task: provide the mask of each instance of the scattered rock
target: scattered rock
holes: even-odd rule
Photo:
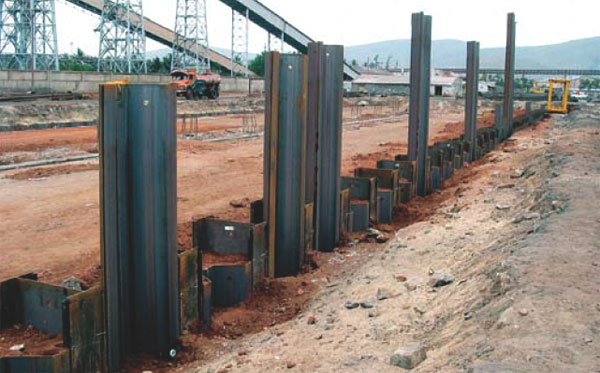
[[[82,287],[81,283],[76,277],[72,276],[63,282],[62,285],[63,287],[77,291],[82,291]]]
[[[497,188],[500,189],[510,189],[515,187],[515,184],[511,183],[507,184],[501,185]]]
[[[18,345],[14,345],[9,348],[10,351],[21,351],[21,352],[25,350],[25,345],[23,344],[16,344]]]
[[[538,213],[533,212],[531,213],[526,214],[522,217],[526,220],[535,220],[540,219],[540,214]]]
[[[422,315],[426,313],[426,310],[425,310],[419,306],[414,306],[413,309],[417,314]]]
[[[405,282],[407,281],[407,277],[406,276],[401,274],[397,274],[396,276],[395,274],[395,279],[399,282]]]
[[[230,201],[229,205],[235,208],[244,208],[249,206],[250,204],[250,200],[247,198],[243,198],[245,199],[238,200],[234,200]]]
[[[415,343],[401,347],[394,352],[390,359],[390,364],[404,369],[412,369],[416,367],[421,363],[427,358],[425,346],[421,343]]]
[[[374,307],[373,303],[369,302],[361,302],[360,305],[361,308],[368,309],[372,309]]]
[[[359,307],[359,303],[355,302],[347,301],[344,305],[345,308],[350,310],[355,309]]]
[[[296,363],[292,362],[288,362],[286,365],[288,369],[292,369],[292,368],[296,367]]]
[[[307,320],[307,324],[309,325],[313,325],[317,323],[317,318],[314,316],[309,316]]]
[[[587,337],[584,338],[584,343],[589,344],[593,343],[593,340],[591,338]]]
[[[404,285],[406,289],[410,292],[416,290],[417,286],[415,283],[411,282],[406,282]]]
[[[390,290],[386,288],[379,288],[377,291],[377,300],[384,300],[394,298],[396,295]]]
[[[298,295],[300,296],[304,294],[306,292],[302,289],[298,289],[297,294]]]
[[[519,315],[523,316],[527,316],[529,314],[529,310],[525,309],[521,309],[518,311]]]
[[[463,316],[465,321],[467,321],[472,319],[473,315],[471,312],[465,312]]]
[[[496,204],[496,209],[501,210],[508,210],[512,207],[508,204],[503,203],[500,203]]]
[[[511,174],[511,178],[516,179],[523,177],[525,173],[525,170],[521,169],[515,169],[512,175]]]
[[[437,288],[446,286],[454,282],[455,280],[454,276],[448,273],[437,273],[439,274],[434,274],[431,280],[430,281],[431,286]]]

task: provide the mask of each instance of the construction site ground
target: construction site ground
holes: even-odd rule
[[[176,359],[170,362],[141,357],[131,360],[128,371],[227,372],[303,371],[318,372],[402,372],[388,363],[395,350],[412,342],[424,343],[428,356],[413,372],[600,372],[600,279],[597,275],[600,257],[600,106],[587,106],[566,116],[556,116],[521,131],[483,159],[456,172],[443,189],[425,198],[417,198],[396,211],[394,226],[377,227],[391,238],[381,245],[363,236],[355,236],[350,243],[331,254],[315,254],[312,270],[298,277],[272,281],[259,290],[251,300],[233,309],[216,311],[212,331],[183,335],[184,348]],[[98,282],[99,246],[98,166],[96,161],[0,172],[0,280],[30,272],[38,272],[43,282],[58,283],[73,275],[89,286]],[[248,222],[249,207],[235,208],[262,196],[262,138],[241,141],[203,142],[196,140],[180,140],[178,152],[178,201],[179,247],[189,248],[191,218],[210,216]],[[343,175],[360,166],[373,167],[377,159],[387,159],[405,151],[408,116],[399,114],[397,119],[346,126],[344,134]],[[463,107],[445,102],[432,108],[430,142],[462,134]],[[35,146],[36,152],[62,147],[95,146],[93,133],[62,145],[37,140],[50,130],[41,130],[39,136],[23,136],[10,145]],[[446,286],[432,287],[432,279],[442,275],[453,280]],[[486,113],[479,125],[491,125],[491,113]],[[4,134],[0,134],[0,156],[12,151],[2,149]],[[357,308],[347,309],[347,302],[363,303]],[[224,117],[221,122],[226,127],[232,120]],[[349,108],[345,122],[353,122]],[[378,117],[373,113],[361,119],[366,120]],[[69,130],[94,131],[90,128]]]

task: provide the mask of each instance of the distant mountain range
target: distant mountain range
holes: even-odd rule
[[[547,69],[554,68],[577,69],[600,69],[600,37],[581,39],[553,45],[526,47],[517,47],[516,54],[516,69]],[[385,67],[388,60],[390,67],[408,67],[410,63],[410,39],[386,41],[356,46],[345,47],[345,57],[348,62],[355,60],[361,66],[367,61],[373,62],[377,55],[381,67]],[[466,42],[457,40],[437,40],[432,42],[432,66],[437,68],[448,67],[464,67],[466,63]],[[482,48],[480,52],[480,68],[504,68],[504,48]]]
[[[516,54],[516,69],[549,69],[553,68],[574,69],[600,69],[600,37],[589,38],[570,41],[565,43],[542,46],[517,47]],[[410,63],[410,39],[393,40],[354,46],[345,47],[345,60],[350,63],[354,60],[361,66],[366,62],[373,62],[377,55],[380,67],[385,67],[389,60],[389,67],[408,67]],[[466,61],[466,42],[457,40],[437,40],[432,42],[432,66],[437,68],[450,67],[465,67]],[[504,48],[482,48],[480,52],[480,68],[504,68]],[[161,49],[147,52],[147,58],[163,57],[170,53],[171,49]],[[214,47],[218,52],[226,56],[230,56],[230,49]],[[250,53],[250,60],[255,57],[257,53]]]

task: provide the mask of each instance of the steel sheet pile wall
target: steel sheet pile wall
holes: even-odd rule
[[[427,192],[426,182],[427,174],[427,155],[429,120],[429,109],[431,65],[431,40],[432,20],[431,16],[427,16],[421,12],[412,15],[411,69],[410,80],[409,128],[408,160],[416,163],[416,193],[420,196],[425,196]]]
[[[308,49],[308,92],[306,178],[306,203],[314,202],[314,246],[317,251],[332,252],[340,240],[340,178],[342,143],[343,85],[343,67],[344,55],[343,46],[324,45],[320,43],[310,43]]]
[[[147,353],[165,357],[175,348],[179,335],[176,212],[176,95],[174,86],[151,85],[106,84],[100,90],[99,140],[100,152],[102,281],[106,292],[105,298],[109,371],[117,371],[130,353]]]
[[[266,100],[265,123],[264,180],[264,211],[268,229],[269,277],[283,277],[296,275],[303,263],[305,255],[305,183],[306,121],[306,107],[308,83],[307,64],[307,57],[302,55],[273,52],[266,55],[265,84]]]

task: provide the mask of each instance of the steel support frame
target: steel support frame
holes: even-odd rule
[[[480,46],[478,41],[471,41],[467,43],[467,68],[466,91],[465,122],[465,138],[469,145],[469,152],[470,160],[475,159],[475,151],[477,127],[478,95],[479,81],[479,54]]]
[[[307,105],[308,76],[306,55],[296,54],[281,54],[277,52],[271,52],[266,55],[265,72],[265,95],[266,99],[264,149],[264,216],[268,226],[267,243],[269,260],[268,265],[268,273],[270,278],[293,276],[297,274],[304,263],[305,253],[305,177]]]
[[[100,153],[100,182],[102,282],[105,291],[106,337],[109,372],[117,371],[130,353],[146,353],[166,357],[176,348],[179,336],[178,278],[176,196],[176,88],[168,85],[151,85],[105,84],[100,87],[100,112],[98,133]]]
[[[59,63],[57,42],[55,0],[1,0],[0,5],[0,69],[34,70],[59,70]]]
[[[311,43],[308,47],[308,92],[306,172],[306,203],[315,202],[314,217],[314,246],[317,251],[332,252],[340,241],[341,166],[342,148],[343,83],[344,75],[343,69],[344,53],[344,46],[324,45],[320,43]]]
[[[427,193],[427,160],[429,120],[430,79],[431,70],[431,40],[432,18],[421,12],[412,14],[411,70],[410,77],[409,131],[408,160],[416,163],[416,194],[424,197]]]
[[[503,125],[505,133],[505,138],[511,136],[513,131],[514,91],[515,67],[516,35],[516,28],[515,13],[509,13],[507,17],[507,37],[505,61],[505,73],[503,112]]]

